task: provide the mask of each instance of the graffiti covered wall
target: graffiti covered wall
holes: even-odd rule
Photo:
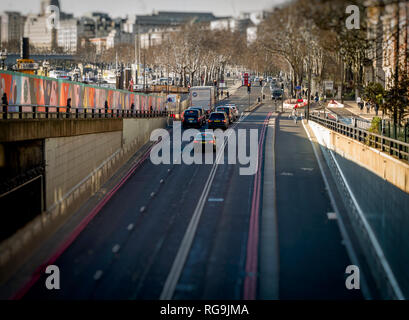
[[[131,109],[131,105],[135,104],[135,110],[149,110],[150,106],[155,110],[163,110],[166,102],[166,97],[160,95],[137,93],[121,90],[110,89],[74,82],[24,74],[15,72],[4,71],[0,71],[0,97],[6,92],[9,105],[22,105],[57,106],[66,106],[68,98],[71,98],[71,107],[76,108],[104,108],[106,100],[110,109]],[[31,107],[23,107],[23,111],[31,111]],[[13,107],[9,107],[9,111],[13,111]],[[39,111],[42,111],[40,107]]]

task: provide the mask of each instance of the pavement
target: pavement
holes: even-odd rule
[[[345,105],[345,109],[352,113],[356,116],[367,120],[372,120],[372,118],[376,116],[376,114],[374,110],[372,108],[368,114],[366,107],[364,107],[362,111],[360,109],[355,101],[345,101],[344,103]],[[382,112],[379,112],[379,116],[381,113]]]

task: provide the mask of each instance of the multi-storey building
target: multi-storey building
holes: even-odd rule
[[[374,0],[366,1],[368,16],[368,37],[372,44],[368,54],[371,64],[367,66],[365,74],[367,82],[375,81],[380,83],[385,87],[392,85],[398,65],[401,71],[403,69],[409,72],[409,59],[408,55],[409,43],[408,34],[409,36],[409,2],[405,1],[397,1],[389,2]]]
[[[0,42],[5,44],[8,43],[21,41],[20,40],[23,34],[23,29],[24,17],[18,12],[14,12],[6,11],[0,14]]]

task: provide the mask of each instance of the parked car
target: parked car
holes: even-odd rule
[[[221,128],[225,130],[228,129],[229,124],[229,120],[228,115],[224,112],[214,112],[209,116],[208,125],[209,129],[214,129]]]

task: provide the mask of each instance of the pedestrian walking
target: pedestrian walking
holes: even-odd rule
[[[361,98],[361,97],[358,96],[356,100],[356,102],[360,110],[362,111],[363,109],[364,104]]]
[[[295,124],[297,124],[298,119],[297,106],[295,106],[292,112],[292,114]]]
[[[378,117],[379,107],[378,103],[375,103],[374,108],[376,115],[376,117],[377,115]]]
[[[8,102],[7,95],[6,93],[3,93],[3,95],[1,99],[3,115],[3,119],[7,119],[8,106]]]
[[[109,106],[108,108],[108,103],[106,100],[104,105],[105,113],[105,117],[108,117],[108,112]]]
[[[68,98],[67,101],[66,116],[68,118],[70,118],[71,114],[71,98]]]
[[[135,115],[134,114],[135,109],[135,105],[133,102],[131,105],[131,116]]]

